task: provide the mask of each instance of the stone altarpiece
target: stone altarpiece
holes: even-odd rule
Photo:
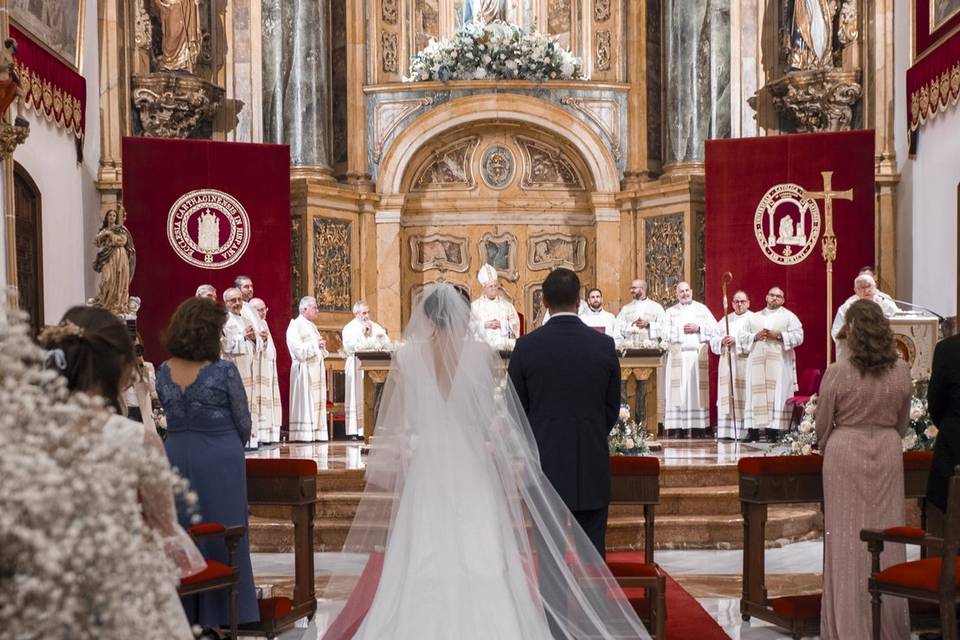
[[[587,80],[536,83],[521,81],[402,82],[407,60],[431,39],[449,36],[461,25],[467,0],[199,0],[205,38],[205,77],[226,91],[209,135],[217,140],[290,143],[295,299],[310,293],[324,300],[321,325],[329,337],[350,319],[349,305],[362,297],[370,303],[375,318],[397,336],[408,313],[411,293],[425,283],[444,278],[479,296],[475,273],[482,261],[495,261],[504,291],[532,321],[538,313],[538,287],[552,262],[538,259],[536,237],[550,237],[582,262],[574,262],[585,284],[602,288],[611,311],[627,300],[630,280],[645,276],[654,297],[672,304],[674,283],[685,278],[702,297],[704,205],[703,142],[710,137],[770,135],[792,130],[775,106],[771,85],[788,72],[779,34],[791,3],[754,0],[508,0],[504,5],[510,21],[546,30],[581,57]],[[896,166],[889,103],[893,94],[893,0],[836,3],[856,10],[858,36],[829,60],[840,71],[862,70],[863,95],[852,124],[877,130],[877,244],[881,287],[892,292]],[[119,193],[120,137],[134,133],[130,87],[138,60],[136,1],[97,0],[100,18],[102,155],[99,183],[103,209],[110,208]],[[304,95],[311,97],[308,109],[291,108]],[[318,64],[308,67],[297,64],[306,54]]]

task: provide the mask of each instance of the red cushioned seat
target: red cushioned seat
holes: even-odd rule
[[[929,470],[932,464],[933,456],[933,451],[908,451],[903,454],[903,463],[905,471],[911,470],[920,471]]]
[[[941,558],[928,558],[894,565],[882,571],[876,576],[876,580],[881,583],[892,584],[897,586],[936,592],[939,588],[939,582],[941,567]],[[960,587],[960,558],[956,562],[958,570],[955,577],[955,586]]]
[[[818,455],[807,455],[805,456],[760,456],[746,457],[739,459],[737,467],[739,473],[751,475],[772,476],[806,474],[820,474],[822,470],[823,458]]]
[[[258,600],[261,622],[272,621],[283,617],[290,613],[292,609],[292,602],[290,598],[282,597],[272,597]]]
[[[317,461],[302,459],[282,459],[246,458],[246,472],[248,477],[291,477],[314,476],[318,473]]]
[[[787,405],[805,406],[812,396],[810,395],[794,395],[786,400]]]
[[[610,456],[610,464],[611,474],[615,476],[659,476],[660,464],[657,458],[650,456]]]
[[[821,612],[821,593],[796,596],[788,596],[773,599],[771,603],[772,608],[775,613],[785,618],[798,620],[819,617]]]
[[[231,576],[235,572],[232,567],[214,560],[207,560],[207,568],[197,573],[186,577],[181,580],[181,585],[188,585]]]
[[[918,527],[900,526],[885,529],[883,532],[885,534],[910,538],[922,538],[926,536],[926,531]]]
[[[212,535],[222,533],[225,531],[225,525],[218,523],[200,523],[190,527],[190,533],[194,535]]]
[[[657,566],[652,564],[629,562],[612,562],[608,561],[606,565],[615,578],[643,577],[655,577],[660,574]]]

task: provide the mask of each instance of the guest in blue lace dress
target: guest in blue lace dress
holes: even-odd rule
[[[161,365],[157,375],[157,391],[167,419],[166,451],[170,461],[190,483],[199,498],[198,508],[203,521],[220,523],[226,526],[242,525],[246,529],[237,554],[241,578],[239,597],[239,623],[258,622],[259,616],[249,550],[248,521],[244,449],[251,432],[251,417],[240,375],[234,364],[220,359],[220,338],[226,315],[223,306],[204,298],[190,298],[180,305],[171,320],[166,336],[166,347],[173,357]],[[228,597],[225,589],[184,598],[184,606],[191,623],[207,627],[226,626],[229,619]],[[212,540],[198,545],[206,558],[226,563],[226,553],[222,540]],[[189,526],[184,518],[180,524]]]

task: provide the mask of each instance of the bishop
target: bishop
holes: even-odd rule
[[[483,288],[482,295],[471,303],[472,312],[481,324],[483,328],[483,337],[488,344],[495,349],[505,349],[509,350],[512,346],[512,341],[519,336],[520,326],[519,316],[514,306],[500,294],[498,284],[498,276],[495,268],[488,264],[484,264],[476,277]]]

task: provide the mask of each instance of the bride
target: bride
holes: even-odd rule
[[[448,283],[427,288],[415,307],[401,347],[397,350],[381,402],[375,439],[366,470],[366,487],[343,551],[368,555],[366,566],[350,597],[323,638],[463,639],[650,638],[598,554],[542,472],[534,438],[513,387],[503,373],[499,356],[482,341],[465,298]],[[324,592],[327,597],[344,592],[345,578],[333,579]]]

